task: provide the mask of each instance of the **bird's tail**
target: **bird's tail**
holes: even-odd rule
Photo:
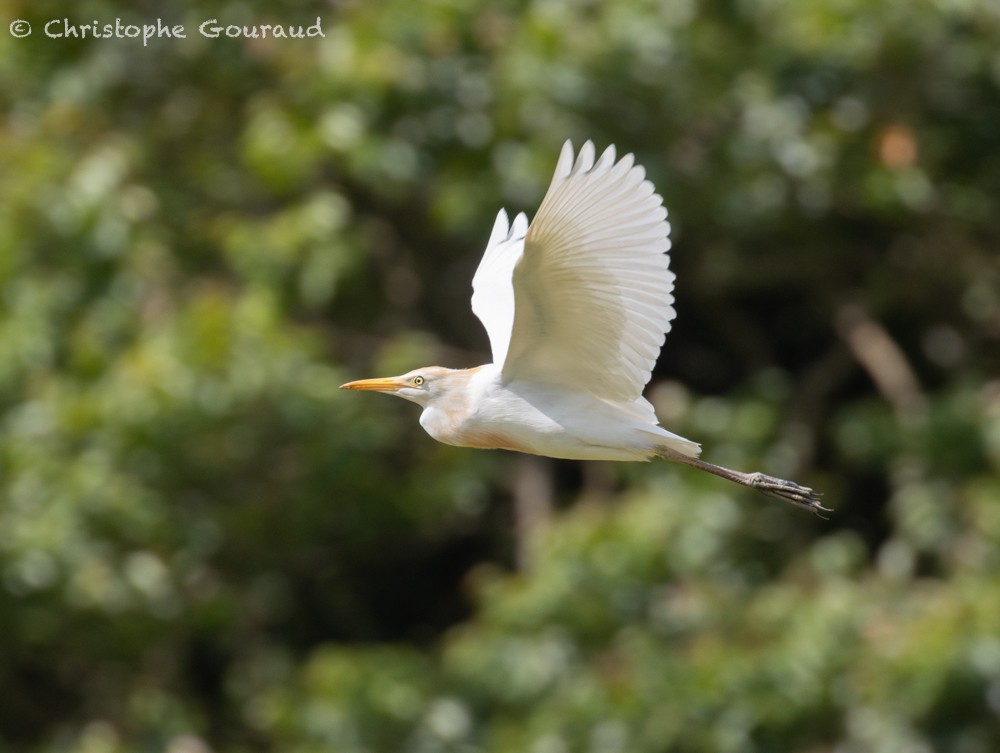
[[[696,458],[700,455],[701,449],[699,444],[667,430],[660,425],[653,406],[644,398],[640,398],[628,404],[619,404],[636,422],[636,428],[647,435],[651,440],[650,445],[654,454],[662,457],[661,449],[667,453],[678,453],[684,456]]]
[[[678,454],[691,458],[698,458],[701,452],[701,446],[697,443],[680,436],[658,426],[656,436],[655,455],[667,459],[674,459]]]

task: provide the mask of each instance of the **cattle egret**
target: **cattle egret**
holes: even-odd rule
[[[633,461],[658,457],[695,467],[817,513],[825,509],[813,489],[759,472],[745,473],[699,460],[700,445],[660,427],[652,405],[642,395],[675,314],[672,293],[675,276],[669,269],[670,227],[662,200],[630,153],[617,162],[613,145],[595,162],[594,144],[586,142],[575,160],[572,145],[565,142],[551,184],[532,223],[522,212],[510,224],[505,210],[500,210],[473,282],[472,309],[486,328],[494,362],[466,370],[429,366],[399,376],[355,381],[342,385],[344,389],[381,391],[422,405],[421,425],[438,442],[465,447],[502,449],[566,459]]]

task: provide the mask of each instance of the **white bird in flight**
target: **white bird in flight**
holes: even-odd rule
[[[429,366],[399,376],[348,382],[342,389],[381,391],[422,405],[421,424],[432,437],[443,443],[464,447],[501,449],[565,459],[635,461],[657,457],[695,467],[817,513],[824,510],[816,493],[808,487],[758,472],[746,473],[699,460],[700,445],[660,427],[653,407],[642,395],[675,315],[672,292],[675,276],[669,269],[670,227],[661,198],[631,153],[618,161],[612,145],[595,161],[594,144],[586,141],[575,161],[571,142],[564,144],[549,188],[532,223],[520,212],[511,224],[504,209],[500,210],[473,282],[472,308],[487,330],[494,362],[466,370]]]

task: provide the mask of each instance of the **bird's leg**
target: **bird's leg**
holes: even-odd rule
[[[819,494],[811,489],[791,481],[764,474],[760,472],[745,473],[721,466],[662,447],[658,454],[665,459],[687,465],[710,473],[736,483],[755,489],[767,495],[819,514],[830,510],[821,505]]]

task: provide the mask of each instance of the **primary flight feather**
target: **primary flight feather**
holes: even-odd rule
[[[420,368],[397,377],[361,380],[342,385],[346,389],[383,391],[423,405],[420,423],[436,440],[459,446],[506,449],[560,458],[618,460],[645,460],[655,456],[693,466],[817,512],[823,510],[817,494],[807,487],[760,473],[744,473],[699,460],[699,445],[659,426],[653,406],[641,396],[672,322],[674,273],[669,269],[670,227],[662,200],[630,153],[617,162],[613,145],[597,159],[592,142],[586,142],[575,159],[571,142],[564,143],[551,184],[531,224],[522,212],[510,222],[504,209],[499,212],[473,283],[472,308],[487,330],[494,362],[473,369]]]

